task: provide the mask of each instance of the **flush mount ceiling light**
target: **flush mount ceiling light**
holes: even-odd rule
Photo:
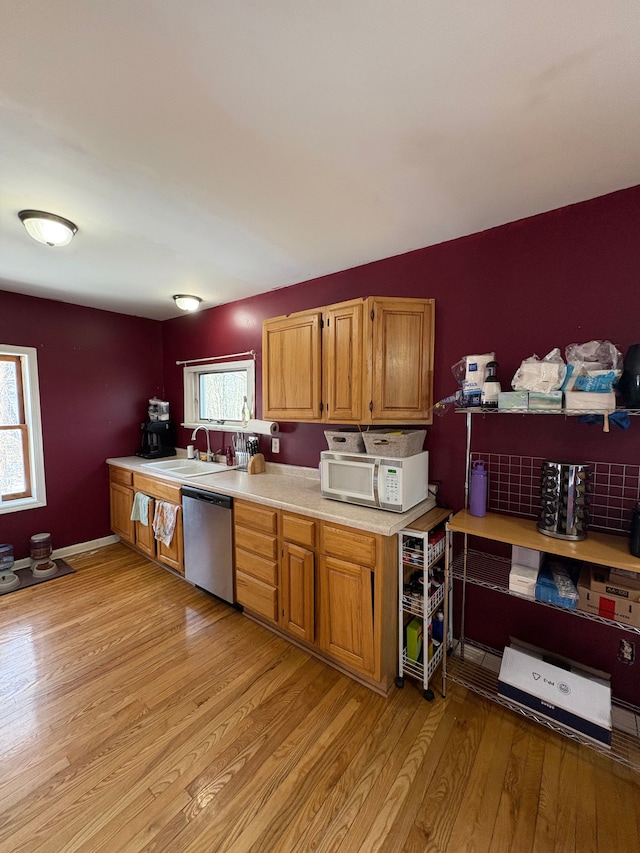
[[[50,246],[64,246],[69,244],[78,230],[77,226],[70,221],[57,215],[41,211],[31,210],[22,210],[18,215],[30,236],[37,241]]]
[[[178,308],[184,311],[191,312],[196,311],[203,300],[197,296],[181,294],[172,296]]]

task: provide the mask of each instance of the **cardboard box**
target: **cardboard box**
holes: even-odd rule
[[[640,602],[633,602],[626,598],[610,594],[606,594],[595,591],[590,588],[590,572],[588,566],[582,571],[578,586],[578,609],[596,616],[617,621],[625,625],[640,627]]]
[[[513,592],[531,599],[535,599],[536,584],[538,576],[538,568],[533,568],[528,566],[512,565],[509,577],[509,590]]]
[[[505,650],[499,675],[499,694],[514,703],[550,720],[555,721],[591,740],[607,746],[611,745],[611,687],[607,676],[563,658],[549,655],[542,650],[513,641]]]
[[[528,410],[528,399],[529,393],[526,391],[511,391],[509,392],[500,392],[498,395],[498,409],[509,410]]]
[[[557,411],[562,410],[563,394],[560,390],[545,393],[529,391],[529,410],[534,411]]]
[[[609,580],[612,585],[619,585],[631,590],[631,589],[640,591],[640,561],[639,563],[639,571],[637,572],[615,568],[610,568]]]
[[[406,637],[407,659],[411,662],[418,663],[422,649],[423,641],[423,619],[420,617],[414,617],[407,623],[406,630]]]
[[[512,557],[511,561],[512,565],[516,565],[538,569],[541,567],[543,558],[543,552],[525,547],[513,545],[512,548]]]
[[[640,602],[640,585],[631,586],[632,581],[628,581],[626,577],[613,573],[607,566],[594,565],[590,565],[590,578],[588,586],[592,591],[606,595],[611,595],[634,602]]]

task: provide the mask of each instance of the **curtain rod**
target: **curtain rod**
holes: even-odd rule
[[[202,363],[214,361],[226,360],[248,355],[252,356],[255,361],[256,357],[256,351],[253,350],[214,357],[200,358],[196,359],[176,361],[176,365],[184,365],[198,363]]]

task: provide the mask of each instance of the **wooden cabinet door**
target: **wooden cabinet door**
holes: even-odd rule
[[[285,542],[283,548],[281,579],[281,603],[282,607],[281,624],[287,631],[302,639],[313,642],[315,638],[315,597],[314,593],[315,575],[315,552],[294,544]]]
[[[152,524],[154,519],[155,503],[154,499],[150,497],[148,505],[148,524],[144,525],[139,521],[135,521],[135,543],[138,549],[151,558],[156,558],[156,542],[154,536]]]
[[[360,299],[326,307],[324,314],[324,319],[322,355],[324,364],[324,390],[323,395],[325,403],[324,418],[328,423],[362,422],[369,417],[368,409],[364,415],[363,387],[364,373],[366,366],[363,358],[365,302]]]
[[[133,492],[132,488],[113,481],[110,484],[110,508],[111,530],[122,539],[132,544],[134,543],[135,534],[134,529],[134,523],[131,519],[131,514],[133,503]]]
[[[184,539],[183,532],[182,509],[179,505],[177,512],[175,527],[173,536],[169,545],[165,545],[160,541],[156,539],[156,558],[161,562],[169,566],[184,576],[184,560],[183,545]]]
[[[321,402],[321,311],[310,311],[267,320],[263,323],[262,342],[262,354],[263,418],[269,420],[302,421],[322,421]]]
[[[433,363],[434,337],[434,300],[399,299],[371,297],[368,302],[373,314],[371,362],[371,421],[381,423],[404,423],[417,420],[427,424],[432,423]]]
[[[328,557],[320,557],[320,610],[321,630],[320,647],[337,660],[368,675],[373,675],[375,668],[373,610],[373,587],[374,573],[370,568]]]

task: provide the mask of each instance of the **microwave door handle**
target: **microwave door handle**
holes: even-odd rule
[[[374,501],[376,506],[380,506],[379,491],[379,475],[380,463],[377,459],[374,464],[373,481],[373,489]]]

